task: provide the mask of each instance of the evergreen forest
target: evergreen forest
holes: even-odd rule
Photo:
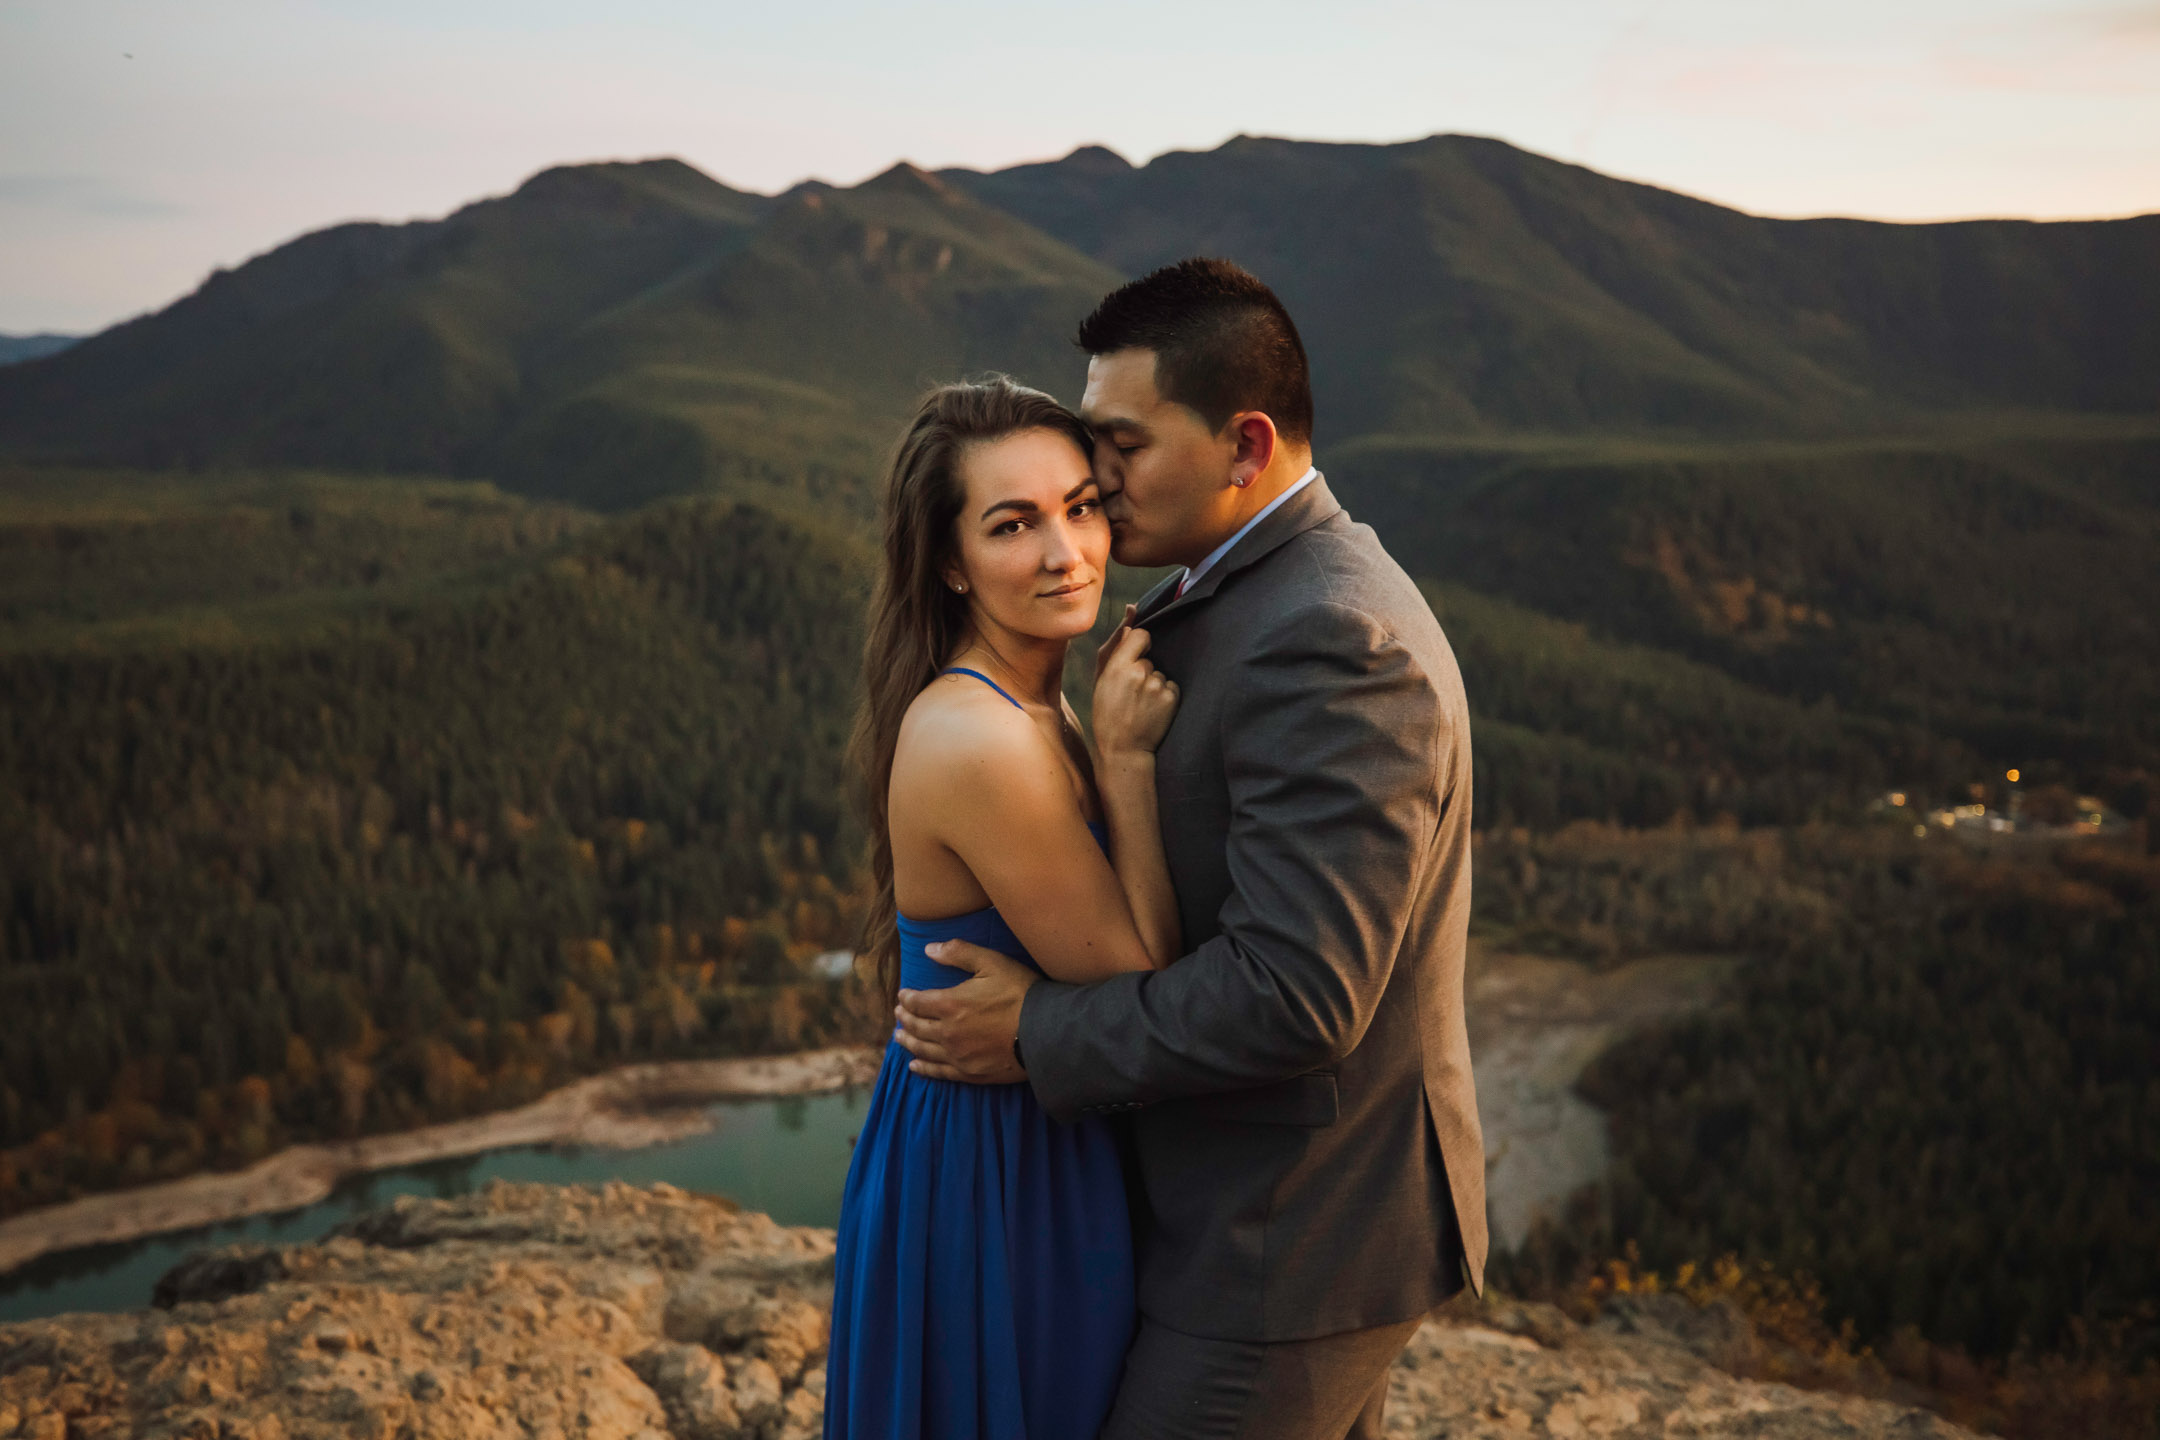
[[[65,624],[22,592],[11,598],[21,631],[47,638],[0,651],[0,873],[8,878],[0,941],[0,1004],[15,1018],[0,1058],[0,1204],[9,1212],[85,1191],[255,1160],[283,1143],[389,1129],[529,1100],[575,1073],[634,1057],[785,1050],[865,1033],[861,987],[807,977],[800,960],[851,943],[854,836],[839,771],[866,576],[859,543],[726,502],[689,502],[597,528],[481,492],[258,481],[214,489],[204,512],[106,516],[15,527],[6,546],[70,577],[53,604],[110,613]]]

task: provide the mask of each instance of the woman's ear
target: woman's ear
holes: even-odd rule
[[[967,580],[957,567],[948,566],[943,573],[942,578],[948,589],[957,594],[964,595],[969,591]]]

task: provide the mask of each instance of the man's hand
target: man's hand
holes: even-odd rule
[[[1021,1008],[1026,991],[1040,978],[1035,971],[998,953],[963,941],[945,941],[927,946],[928,956],[942,964],[973,972],[973,978],[945,990],[900,990],[897,1012],[899,1042],[913,1055],[910,1071],[931,1078],[979,1084],[1016,1083],[1028,1078],[1013,1056]]]

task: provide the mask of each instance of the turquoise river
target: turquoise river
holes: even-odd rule
[[[290,1243],[317,1239],[348,1218],[402,1195],[455,1196],[497,1179],[561,1184],[665,1181],[684,1189],[726,1195],[787,1224],[834,1225],[850,1151],[868,1100],[867,1090],[717,1104],[711,1130],[682,1140],[635,1150],[552,1146],[507,1149],[356,1177],[313,1206],[197,1229],[47,1255],[0,1278],[0,1323],[78,1311],[107,1311],[146,1306],[156,1280],[192,1249],[238,1242]]]

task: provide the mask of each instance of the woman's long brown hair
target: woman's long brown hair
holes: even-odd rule
[[[945,573],[957,547],[957,524],[966,494],[959,467],[969,447],[1038,429],[1067,436],[1089,454],[1092,436],[1076,415],[1050,396],[998,375],[981,381],[942,386],[925,396],[894,452],[885,480],[882,504],[883,564],[869,606],[863,667],[864,699],[855,724],[850,753],[868,823],[874,893],[860,946],[891,1005],[899,987],[899,947],[888,795],[898,736],[908,706],[962,647],[969,632],[967,601],[949,588]]]

